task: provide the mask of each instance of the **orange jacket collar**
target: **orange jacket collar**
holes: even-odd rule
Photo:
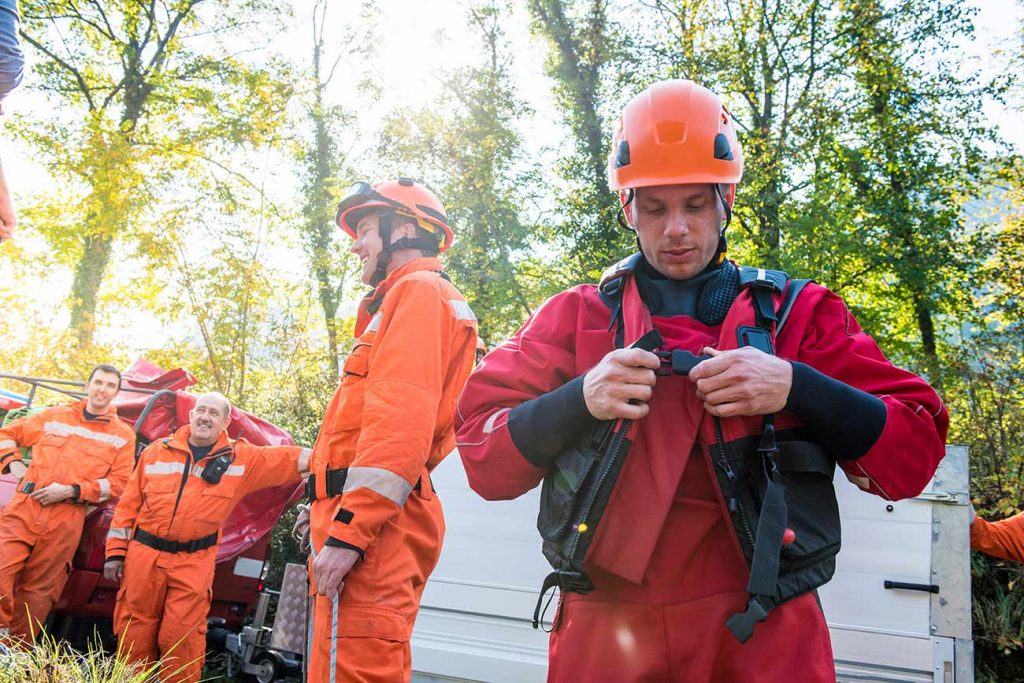
[[[372,292],[362,299],[359,305],[354,334],[355,338],[361,336],[373,315],[378,309],[383,298],[392,286],[403,276],[420,271],[442,271],[443,267],[438,257],[419,257],[401,266],[390,273]]]
[[[186,452],[191,452],[191,447],[188,441],[191,431],[190,425],[184,425],[175,431],[167,445],[172,448]],[[220,436],[210,451],[211,453],[229,445],[230,447],[231,442],[225,429]]]
[[[441,271],[443,268],[440,260],[436,257],[419,257],[403,265],[389,273],[384,281],[378,285],[374,292],[375,297],[378,295],[383,296],[397,280],[406,275],[415,272],[423,270]]]
[[[88,403],[87,399],[81,399],[71,404],[78,414],[84,419],[84,413]],[[113,419],[117,417],[117,410],[113,405],[109,405],[107,411],[101,415],[97,415],[96,417],[106,419]]]

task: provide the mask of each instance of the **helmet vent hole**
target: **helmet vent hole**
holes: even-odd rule
[[[723,133],[718,133],[715,138],[714,147],[714,158],[720,160],[726,160],[730,161],[734,159],[728,139]]]
[[[629,165],[631,161],[630,158],[630,151],[628,142],[622,139],[619,143],[616,155],[615,166],[619,168]]]

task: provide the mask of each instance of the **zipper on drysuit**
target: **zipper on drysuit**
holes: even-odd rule
[[[627,436],[633,421],[623,419],[619,430],[611,437],[614,441],[614,449],[609,451],[608,456],[605,460],[605,466],[599,474],[596,486],[592,487],[591,492],[578,519],[577,528],[581,525],[588,523],[590,513],[596,501],[596,497],[601,490],[614,464],[620,456],[627,440]],[[574,556],[583,533],[578,532],[573,542],[570,552],[570,556]],[[615,439],[620,434],[621,438]]]
[[[715,444],[717,452],[716,464],[722,469],[734,489],[738,479],[726,456],[723,434],[719,417],[713,415],[713,421],[716,439]],[[755,544],[755,539],[747,517],[741,496],[735,495],[735,491],[731,491],[732,494],[728,500],[728,505],[732,513],[734,504],[740,519],[743,532],[752,550]]]

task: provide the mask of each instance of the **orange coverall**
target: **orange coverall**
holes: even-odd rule
[[[314,605],[314,626],[309,681],[408,681],[411,676],[410,637],[424,586],[439,557],[444,533],[443,513],[428,474],[455,447],[454,420],[456,401],[474,365],[476,318],[456,288],[440,275],[441,263],[434,257],[412,260],[391,273],[364,302],[357,325],[358,341],[344,364],[340,386],[329,405],[313,451],[311,472],[317,498],[311,508],[311,535],[315,553],[328,544],[357,550],[363,557],[346,576],[340,596],[337,634],[332,632],[333,600],[317,595]],[[326,490],[325,470],[347,469],[342,492]],[[332,636],[336,638],[335,680],[330,675]]]
[[[16,494],[0,518],[0,634],[9,629],[11,636],[31,640],[37,634],[63,589],[70,571],[72,558],[79,544],[86,515],[85,503],[98,504],[120,494],[133,468],[135,436],[131,426],[118,418],[113,407],[104,415],[87,421],[84,414],[86,400],[50,408],[0,428],[0,472],[7,472],[12,462],[22,459],[17,446],[32,447],[31,462]],[[36,492],[52,483],[79,486],[80,497],[47,506],[40,505],[23,490],[31,481]]]
[[[996,522],[988,522],[980,517],[976,517],[970,528],[970,536],[971,548],[999,558],[1011,560],[1024,563],[1024,513]]]
[[[130,662],[150,663],[161,659],[161,683],[193,683],[200,680],[205,657],[207,623],[221,526],[239,501],[253,491],[293,482],[297,484],[307,470],[310,450],[292,446],[260,447],[222,435],[206,457],[194,463],[188,441],[190,426],[181,427],[169,438],[154,442],[145,449],[116,509],[107,539],[106,560],[124,559],[124,579],[118,593],[114,616],[114,629],[120,639],[120,648]],[[216,485],[201,478],[202,471],[215,456],[229,452],[234,460]],[[194,543],[192,548],[157,549],[151,545]]]

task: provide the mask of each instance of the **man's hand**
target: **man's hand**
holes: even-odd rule
[[[331,598],[343,589],[345,577],[360,557],[357,551],[347,548],[325,546],[316,557],[314,563],[314,582],[319,595]]]
[[[42,506],[46,506],[58,503],[72,498],[75,494],[75,486],[53,483],[30,494],[32,498]]]
[[[9,472],[19,481],[23,479],[27,471],[27,467],[21,460],[14,460],[9,467]]]
[[[713,357],[696,365],[689,373],[689,379],[695,383],[698,398],[704,402],[705,410],[714,416],[723,417],[750,416],[771,414],[782,410],[787,402],[792,384],[793,367],[789,362],[751,347],[744,347],[736,350],[720,351],[706,347],[702,352]]]
[[[298,514],[292,530],[292,536],[296,541],[301,552],[308,552],[310,548],[310,509],[308,505],[300,505]]]
[[[651,399],[656,381],[655,371],[662,364],[656,354],[640,349],[618,349],[607,354],[596,366],[586,373],[583,385],[583,391],[587,409],[596,419],[605,420],[621,418],[635,420],[643,418],[650,411],[647,402]]]
[[[111,560],[106,562],[105,561],[103,573],[105,578],[109,581],[119,585],[123,579],[124,575],[124,560]]]

